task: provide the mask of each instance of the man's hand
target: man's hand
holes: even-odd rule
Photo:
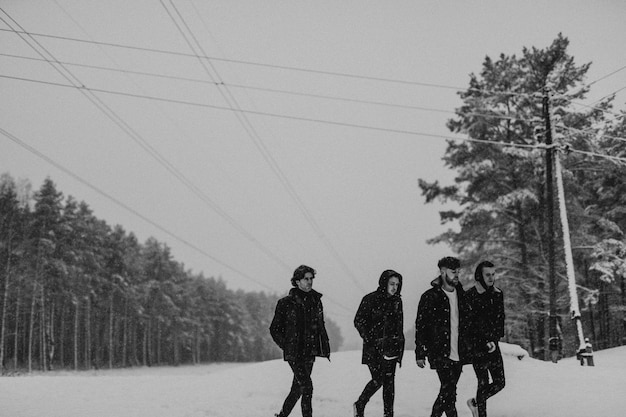
[[[488,353],[491,353],[495,351],[496,347],[496,343],[494,342],[489,342],[487,343]]]
[[[416,362],[418,366],[418,367],[423,368],[425,367],[425,360],[423,359],[417,359]]]

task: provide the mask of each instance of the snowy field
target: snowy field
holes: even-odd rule
[[[278,411],[290,386],[291,374],[288,365],[281,360],[250,364],[227,364],[82,372],[56,372],[26,376],[0,378],[0,416],[18,417],[271,417]],[[503,391],[489,401],[489,417],[593,417],[626,415],[626,346],[594,353],[596,367],[582,367],[573,359],[564,359],[557,364],[542,362],[528,358],[518,359],[519,348],[503,344],[507,385]],[[351,406],[368,379],[367,367],[360,364],[360,351],[334,353],[331,362],[318,359],[313,372],[314,390],[314,417],[348,417],[352,415]],[[396,417],[427,417],[438,390],[438,382],[435,372],[429,369],[420,369],[415,365],[413,352],[406,351],[403,367],[398,370],[396,381]],[[470,366],[465,366],[459,385],[457,407],[460,417],[471,417],[465,402],[475,391],[475,377]],[[382,399],[379,391],[366,407],[366,417],[382,416]],[[301,416],[298,403],[291,416]]]

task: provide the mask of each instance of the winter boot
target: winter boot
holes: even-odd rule
[[[467,404],[472,414],[472,417],[479,417],[478,410],[475,398],[471,398],[467,400]]]
[[[358,401],[353,404],[353,417],[364,417],[364,410],[365,406]]]

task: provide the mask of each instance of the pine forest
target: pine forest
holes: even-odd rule
[[[88,369],[121,367],[190,364],[231,361],[256,361],[279,358],[282,354],[272,341],[268,330],[278,295],[229,290],[222,280],[191,273],[173,258],[167,246],[151,237],[143,244],[120,226],[112,227],[95,217],[87,204],[63,195],[49,177],[31,197],[27,181],[15,181],[8,173],[0,177],[0,300],[2,308],[0,322],[0,360],[4,371],[25,371],[59,369]],[[327,318],[328,331],[333,333],[335,351],[341,342],[339,327]]]

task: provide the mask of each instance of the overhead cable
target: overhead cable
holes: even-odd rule
[[[102,112],[108,118],[112,121],[137,144],[171,174],[232,226],[241,234],[255,245],[264,253],[288,271],[288,265],[281,259],[266,247],[248,231],[240,225],[222,208],[194,184],[177,168],[171,163],[112,109],[95,94],[93,89],[86,88],[82,82],[68,69],[61,63],[42,45],[36,39],[32,44],[25,36],[18,35],[38,54],[43,58],[75,88]],[[23,29],[7,12],[0,8],[1,11],[21,29]],[[9,28],[13,26],[1,17],[0,18]]]
[[[391,128],[380,127],[328,120],[266,112],[242,109],[239,112],[269,117],[296,120],[347,127],[386,132],[451,140],[464,140],[463,138],[456,137],[438,134]],[[173,99],[123,92],[93,88],[81,87],[81,89],[90,90],[94,92],[124,96],[142,99],[162,101],[169,103],[209,108],[228,111],[235,111],[228,107],[188,101]],[[39,83],[42,84],[68,88],[77,88],[77,87],[60,83],[44,81],[12,76],[0,75],[0,78]],[[531,147],[535,145],[531,145],[510,143],[506,146]],[[484,143],[485,142],[495,143],[495,142],[469,138],[465,140]]]
[[[626,164],[626,158],[622,157],[613,156],[594,152],[580,150],[568,148],[567,147],[567,151],[571,152],[578,153],[594,157],[606,159],[610,160],[614,162],[618,162]]]
[[[598,99],[591,105],[594,105],[610,97],[615,95],[620,92],[626,89],[626,86],[624,86],[613,92],[604,96],[599,99]]]
[[[574,128],[573,127],[565,126],[556,126],[557,130],[561,128],[567,130],[567,131],[571,131],[585,135],[592,136],[598,136],[597,132],[588,131]],[[625,141],[626,143],[626,138],[602,133],[599,134],[600,137],[612,139],[620,141]]]
[[[329,71],[309,68],[293,66],[263,63],[245,60],[222,58],[201,54],[200,58],[212,61],[229,63],[283,70],[347,78],[389,83],[454,90],[458,92],[473,91],[479,92],[490,95],[505,95],[529,97],[533,94],[508,91],[503,91],[467,88],[449,85],[391,78],[370,76],[333,71]],[[27,34],[34,37],[42,37],[66,41],[105,46],[161,54],[192,58],[199,58],[196,54],[153,48],[128,45],[116,43],[88,40],[64,36],[54,35],[33,32],[19,31],[15,33]],[[0,31],[11,32],[15,31],[0,28]]]
[[[60,61],[63,65],[129,74],[203,84],[215,86],[223,86],[233,88],[297,96],[361,104],[381,106],[386,107],[456,115],[456,111],[442,109],[378,101],[357,99],[346,97],[307,93],[288,90],[222,82],[220,83],[203,79],[177,76],[143,71],[137,71],[96,65],[82,64],[72,62]],[[526,119],[500,114],[491,114],[476,112],[468,112],[463,115],[477,116],[481,116],[505,120],[530,121]],[[41,61],[46,62],[44,59],[10,54],[0,53],[1,56],[27,60]]]
[[[626,86],[625,86],[606,96],[597,101],[590,105],[576,101],[570,101],[571,103],[579,106],[588,108],[594,111],[598,111],[603,113],[612,115],[618,118],[624,117],[625,113],[616,113],[612,111],[595,106],[599,102],[613,95],[622,90],[626,89]]]
[[[360,289],[364,290],[354,274],[331,243],[328,237],[317,222],[267,147],[254,126],[249,120],[237,101],[227,87],[218,90],[236,117],[279,181],[296,204],[299,210],[320,239],[347,274]],[[206,59],[211,69],[210,71],[201,58],[206,58],[206,54],[202,46],[172,0],[169,1],[182,26],[178,24],[177,20],[162,0],[159,1],[176,27],[205,70],[208,76],[215,82],[215,77],[222,81],[218,71],[213,65],[210,59]],[[197,52],[196,49],[202,53]]]
[[[255,283],[269,291],[275,292],[275,289],[249,275],[216,257],[201,249],[187,240],[170,231],[158,223],[139,212],[83,178],[38,150],[13,134],[0,127],[0,133],[4,136],[29,152],[53,166],[72,178],[91,189],[123,209],[171,237],[186,246],[248,280]],[[325,296],[332,302],[345,311],[350,312],[344,305],[338,302],[331,297]]]
[[[610,77],[623,70],[626,69],[626,66],[622,66],[622,67],[608,74],[597,79],[590,83],[586,84],[586,86],[590,86],[600,81]]]
[[[0,133],[18,145],[66,174],[72,178],[96,192],[115,204],[183,244],[224,267],[268,290],[276,291],[264,283],[255,279],[251,276],[199,248],[195,245],[177,235],[129,206],[86,180],[52,159],[17,137],[13,134],[0,127]]]

